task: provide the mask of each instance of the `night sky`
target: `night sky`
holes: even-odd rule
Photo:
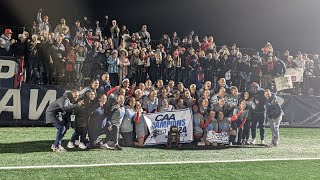
[[[309,53],[320,53],[320,38],[319,34],[320,30],[320,0],[205,0],[133,0],[129,1],[119,0],[92,0],[88,1],[72,0],[1,0],[0,14],[1,14],[0,24],[26,26],[30,26],[35,19],[38,9],[42,7],[45,13],[49,15],[49,20],[54,27],[61,17],[65,17],[69,26],[73,25],[75,19],[79,19],[86,15],[92,20],[97,19],[103,20],[105,14],[109,15],[110,19],[117,19],[119,25],[125,24],[131,32],[140,30],[142,24],[147,24],[153,39],[159,39],[163,33],[168,33],[171,37],[172,32],[177,31],[180,38],[188,33],[193,29],[201,37],[204,35],[212,35],[218,45],[226,44],[230,47],[234,41],[241,47],[262,48],[266,42],[270,41],[273,45],[274,49],[282,51],[286,49],[293,51],[299,50]]]

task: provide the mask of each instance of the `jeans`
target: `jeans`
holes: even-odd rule
[[[261,140],[264,140],[265,134],[265,122],[266,114],[265,112],[261,113],[252,112],[252,123],[251,127],[252,139],[255,139],[256,137],[256,132],[257,124],[259,121],[260,136]]]
[[[58,147],[60,144],[61,146],[62,140],[69,127],[69,123],[54,122],[53,125],[57,128],[56,139],[53,144],[56,147]]]
[[[75,141],[79,139],[79,135],[78,137],[77,135],[76,128],[71,137],[71,140],[70,141],[74,143]]]
[[[74,142],[79,139],[80,136],[80,142],[85,143],[87,132],[87,128],[83,127],[78,127],[74,130],[76,131],[73,133],[70,141],[73,142]]]
[[[273,119],[275,118],[269,118],[270,130],[271,128],[272,135],[272,139],[271,143],[277,146],[279,141],[279,126],[282,119],[282,115],[278,116],[280,117]]]

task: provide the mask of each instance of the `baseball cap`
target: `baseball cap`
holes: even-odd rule
[[[251,84],[251,85],[255,87],[258,87],[259,86],[258,83],[254,82]]]
[[[12,29],[5,29],[4,33],[7,34],[12,34],[14,33],[10,30]]]

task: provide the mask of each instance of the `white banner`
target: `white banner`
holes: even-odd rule
[[[144,117],[146,123],[148,127],[148,129],[150,133],[149,137],[147,138],[144,145],[146,145],[167,144],[168,134],[169,131],[171,126],[177,126],[179,130],[180,134],[180,143],[188,143],[192,141],[193,141],[193,124],[192,115],[190,109],[183,109],[185,110],[170,111],[159,113],[145,114]]]
[[[285,77],[280,77],[274,78],[277,91],[279,91],[287,89],[291,89],[293,88],[292,79],[291,81],[291,76],[287,75],[283,76]]]
[[[228,132],[215,133],[214,131],[210,131],[207,133],[207,137],[206,140],[211,143],[216,143],[229,144],[229,137]]]
[[[285,75],[287,75],[291,76],[292,83],[293,82],[303,82],[303,68],[287,68],[286,71]]]

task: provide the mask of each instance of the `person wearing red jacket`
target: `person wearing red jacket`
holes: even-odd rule
[[[134,145],[140,147],[144,145],[144,141],[146,136],[148,133],[148,128],[143,117],[143,114],[144,112],[140,103],[138,102],[136,102],[136,113],[134,117],[135,129],[136,134],[137,142],[134,142]]]
[[[200,122],[200,126],[203,130],[204,128],[204,137],[206,137],[206,136],[208,132],[208,131],[216,129],[214,127],[215,124],[212,122],[216,122],[215,115],[216,115],[215,111],[211,110],[210,111],[210,112],[207,118],[201,119]],[[211,143],[206,140],[205,143],[207,145],[212,145]]]
[[[240,103],[238,108],[234,109],[233,114],[237,119],[231,123],[231,126],[232,130],[238,131],[237,145],[241,145],[242,144],[241,142],[244,126],[248,117],[248,110],[246,110],[246,101],[244,100],[243,99]],[[235,144],[235,142],[236,136],[231,136],[231,143],[234,144]]]

